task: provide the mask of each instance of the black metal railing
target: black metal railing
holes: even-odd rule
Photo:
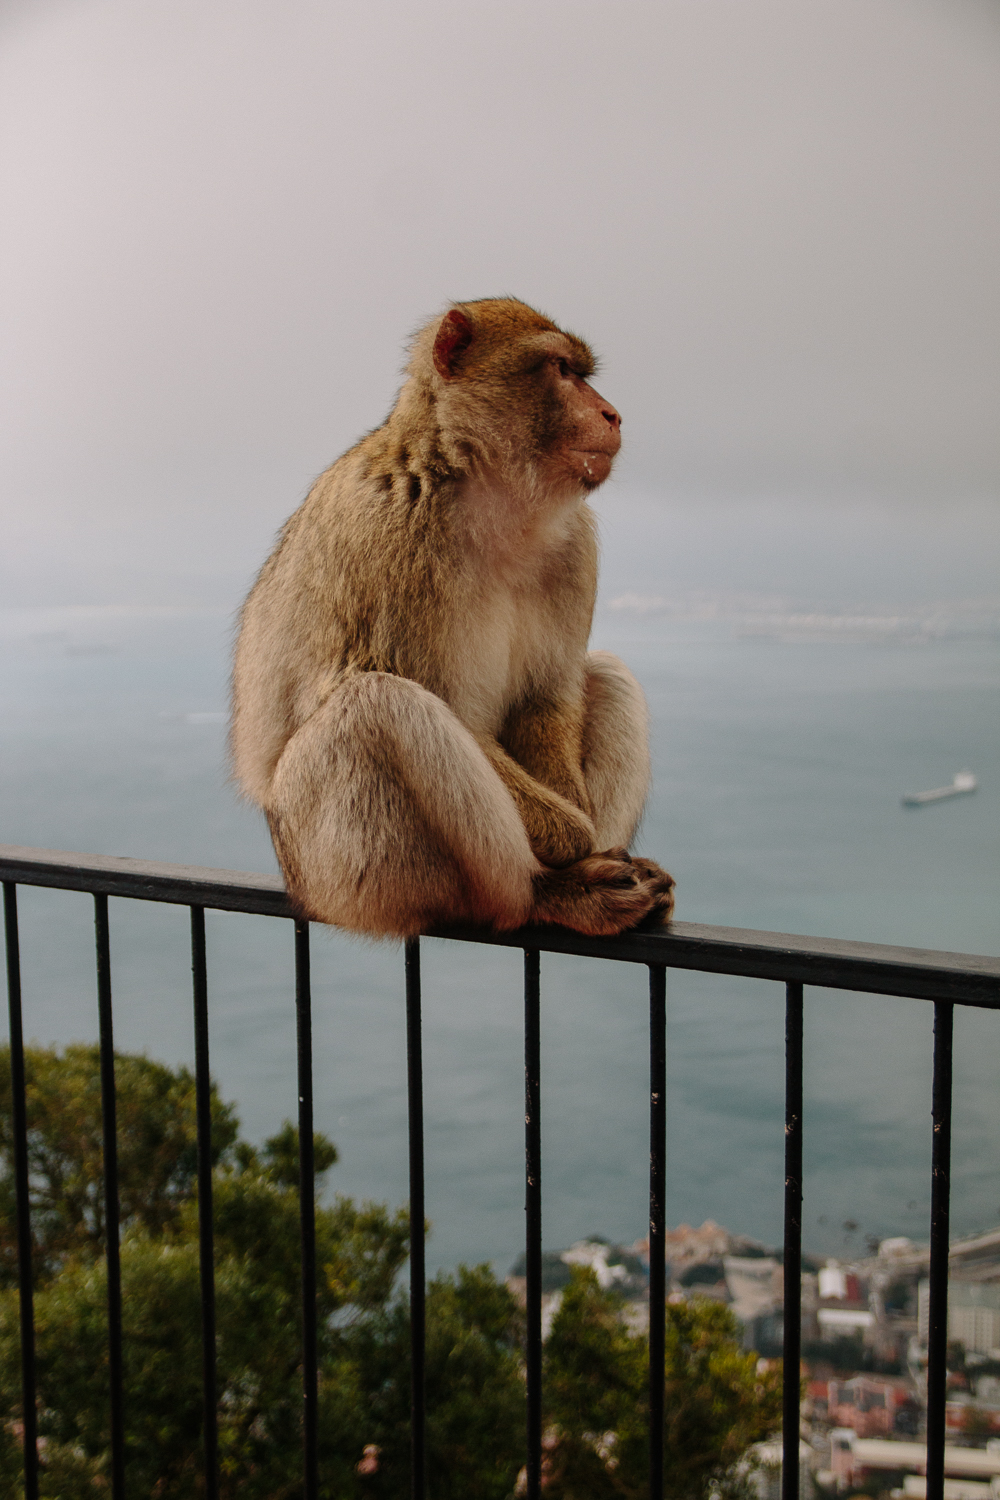
[[[953,1006],[1000,1009],[1000,959],[679,923],[665,930],[598,940],[549,926],[497,935],[457,927],[433,935],[524,950],[527,1345],[526,1471],[528,1500],[541,1500],[542,1436],[540,1033],[540,954],[557,952],[646,965],[650,974],[650,1322],[649,1327],[650,1497],[661,1500],[663,1490],[665,1243],[665,977],[668,967],[783,981],[786,991],[783,1467],[782,1500],[798,1500],[801,1300],[803,985],[930,1000],[934,1007],[933,1134],[927,1413],[927,1498],[943,1500],[944,1468]],[[204,912],[207,908],[282,917],[293,921],[297,1028],[303,1329],[303,1495],[308,1500],[318,1497],[316,1286],[311,1003],[308,923],[298,920],[277,877],[0,845],[0,878],[4,885],[22,1347],[23,1439],[26,1500],[39,1495],[27,1125],[16,887],[20,884],[89,892],[94,898],[99,1010],[108,1280],[112,1500],[125,1498],[125,1438],[111,974],[107,903],[110,896],[190,906],[196,1069],[198,1203],[203,1356],[205,1488],[209,1498],[218,1494],[208,1001]],[[409,1105],[411,1361],[411,1496],[425,1497],[424,1298],[424,1170],[419,939],[404,945]]]

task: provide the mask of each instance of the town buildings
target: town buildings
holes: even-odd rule
[[[800,1455],[805,1500],[827,1500],[858,1493],[887,1500],[921,1500],[926,1492],[924,1443],[929,1282],[929,1247],[898,1237],[881,1241],[868,1256],[840,1260],[803,1258],[801,1315],[806,1398],[803,1404]],[[946,1500],[1000,1500],[1000,1228],[951,1245],[949,1291],[949,1398],[947,1406]],[[667,1233],[669,1299],[711,1298],[727,1304],[744,1328],[744,1346],[766,1358],[781,1357],[784,1280],[780,1253],[707,1220],[699,1229],[684,1224]],[[573,1265],[590,1265],[602,1287],[618,1289],[623,1299],[623,1317],[636,1332],[648,1328],[648,1241],[616,1246],[595,1237],[545,1257],[545,1322],[550,1323]],[[747,1460],[760,1500],[771,1500],[780,1479],[780,1443],[760,1444]],[[514,1274],[508,1283],[523,1296],[523,1279]]]

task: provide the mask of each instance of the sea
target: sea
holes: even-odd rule
[[[653,590],[607,598],[596,620],[593,644],[619,652],[643,682],[651,708],[655,782],[638,846],[675,874],[682,920],[976,953],[1000,953],[1000,602],[962,600],[898,606]],[[0,839],[16,844],[265,872],[276,870],[265,826],[228,780],[225,721],[233,613],[209,607],[67,606],[0,610]],[[927,1003],[814,989],[806,991],[804,1246],[817,1255],[852,1255],[885,1235],[928,1236],[932,1009]],[[523,1020],[520,953],[425,939],[423,946],[428,1253],[431,1269],[486,1261],[504,1273],[523,1245]],[[542,955],[543,1240],[553,1250],[591,1234],[626,1243],[647,1231],[648,1027],[646,976],[641,967]],[[780,1241],[783,1182],[783,993],[776,983],[678,972],[668,974],[668,1223],[711,1220],[771,1245]],[[402,948],[316,929],[313,945],[317,1124],[339,1147],[327,1192],[401,1205],[408,1196]],[[265,1138],[296,1112],[292,926],[288,921],[209,912],[208,947],[212,1071],[251,1140]],[[174,1063],[193,1063],[187,910],[115,899],[110,902],[116,1045]],[[44,1045],[97,1037],[91,898],[22,887],[19,892],[26,1034]],[[961,1234],[1000,1222],[1000,1014],[968,1010],[956,1017],[953,1226]],[[903,807],[901,795],[948,783],[963,768],[978,776],[976,794],[918,808]]]

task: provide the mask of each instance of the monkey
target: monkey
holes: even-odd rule
[[[627,853],[642,813],[650,777],[646,704],[637,680],[615,656],[588,648],[597,584],[596,522],[586,497],[608,478],[621,442],[619,413],[589,384],[596,363],[588,344],[516,298],[492,298],[451,304],[412,339],[405,382],[387,419],[323,472],[282,531],[242,608],[234,661],[230,745],[234,774],[245,795],[264,811],[291,900],[301,916],[374,937],[408,937],[458,923],[509,931],[528,923],[558,924],[591,935],[615,935],[640,923],[670,920],[674,880],[654,862]]]

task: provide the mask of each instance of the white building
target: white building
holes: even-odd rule
[[[966,1351],[1000,1357],[1000,1285],[950,1280],[948,1288],[948,1339],[962,1343]],[[918,1339],[923,1346],[927,1345],[929,1326],[930,1286],[929,1280],[921,1280],[918,1291]]]

